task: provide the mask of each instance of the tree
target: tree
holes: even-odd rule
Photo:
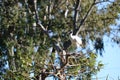
[[[104,49],[104,43],[102,37],[107,34],[110,35],[113,30],[109,25],[116,24],[115,20],[119,18],[118,14],[120,10],[119,5],[119,0],[114,1],[104,0],[1,0],[0,3],[0,56],[1,54],[0,61],[2,62],[0,68],[1,79],[13,79],[17,80],[26,79],[28,80],[32,78],[36,80],[44,80],[49,77],[53,77],[57,79],[64,80],[74,77],[81,80],[91,79],[92,75],[95,75],[102,68],[103,64],[100,62],[96,63],[97,54],[95,53],[100,53],[101,56]],[[77,46],[72,42],[76,41],[70,39],[70,35],[71,31],[73,36],[79,36],[82,41],[82,46]],[[104,7],[98,9],[99,4],[107,3],[105,2],[109,3]],[[116,37],[111,38],[119,44],[119,35],[116,40]],[[120,30],[117,26],[116,31]],[[35,76],[29,76],[33,74]],[[93,47],[93,50],[90,48]],[[7,70],[6,67],[4,67],[7,66]]]

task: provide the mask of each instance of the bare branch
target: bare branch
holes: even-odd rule
[[[77,0],[76,3],[74,15],[73,26],[73,35],[75,35],[76,31],[77,28],[76,23],[78,19],[78,11],[80,8],[80,4],[81,0]]]
[[[104,1],[95,2],[95,4],[98,4],[106,2],[113,3],[113,1],[106,0],[102,0]]]
[[[38,21],[37,25],[39,25],[43,31],[46,31],[45,27],[42,25],[40,21]]]
[[[83,27],[83,25],[87,19],[87,18],[90,14],[94,7],[95,3],[96,0],[94,0],[93,5],[92,3],[90,7],[83,18],[80,23],[79,28],[76,34],[77,36]]]
[[[113,3],[112,1],[108,1],[108,0],[98,2],[95,0],[94,0],[93,4],[92,4],[85,15],[81,21],[79,27],[79,29],[76,34],[77,36],[83,27],[83,25],[87,19],[87,18],[90,14],[92,10],[94,7],[94,5],[104,2],[108,2]]]
[[[39,19],[37,8],[37,0],[34,1],[34,5],[35,15],[34,13],[36,20],[37,27],[38,25],[42,30],[48,37],[48,38],[52,38],[49,36],[48,30],[42,25],[40,20]],[[53,45],[58,52],[60,52],[60,47],[55,45],[57,44],[54,42],[53,41]],[[49,7],[48,13],[50,14],[51,12]],[[51,1],[50,2],[51,4]],[[50,8],[50,5],[49,6]],[[62,50],[61,49],[61,51],[62,51]]]

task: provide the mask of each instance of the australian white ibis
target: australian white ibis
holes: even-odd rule
[[[76,44],[77,47],[81,47],[79,46],[82,45],[82,39],[77,35],[73,35],[73,33],[70,33],[71,42],[75,44]]]

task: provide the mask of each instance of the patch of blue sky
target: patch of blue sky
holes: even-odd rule
[[[103,69],[100,69],[102,70],[98,73],[97,77],[98,75],[98,80],[102,80],[107,78],[108,75],[108,80],[117,80],[120,75],[120,68],[119,70],[120,66],[119,64],[120,56],[120,47],[113,42],[111,41],[110,37],[106,36],[104,36],[104,44],[105,48],[104,46],[105,50],[104,48],[105,51],[103,55],[103,57],[98,56],[97,61],[102,61],[102,62],[104,65]]]
[[[100,0],[101,2],[102,3],[100,3],[96,5],[98,10],[103,9],[101,8],[106,8],[108,4],[110,4],[116,0]],[[105,1],[103,2],[101,1]]]

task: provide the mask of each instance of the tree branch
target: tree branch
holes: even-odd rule
[[[83,27],[83,25],[87,19],[88,15],[90,15],[91,12],[95,4],[96,0],[94,0],[93,4],[91,4],[91,5],[87,12],[83,18],[80,23],[79,28],[76,34],[77,36]]]
[[[81,0],[77,0],[76,3],[74,16],[73,25],[73,35],[77,34],[76,33],[76,29],[77,29],[76,23],[78,19],[78,11],[80,7],[80,4]]]
[[[28,0],[28,1],[27,3],[26,1],[26,6],[28,2],[28,7],[27,6],[28,10],[30,9],[32,11],[34,11],[33,15],[35,15],[36,23],[39,27],[40,25],[40,29],[41,28],[43,32],[46,32],[46,30],[44,26],[42,25],[40,20],[39,19],[37,7],[37,0]],[[30,7],[31,5],[32,7],[33,8]],[[33,9],[34,10],[32,10],[32,9]],[[29,13],[30,13],[30,12],[29,11]]]
[[[112,1],[104,0],[103,1],[95,2],[95,4],[99,4],[105,2],[114,3]]]
[[[39,19],[37,8],[37,1],[38,0],[34,1],[35,10],[36,22],[37,26],[39,26],[42,30],[49,38],[50,39],[52,38],[50,37],[47,29],[42,25],[40,20]],[[58,47],[55,42],[51,43],[54,45],[52,46],[56,48],[55,49],[59,52],[61,52],[62,51],[59,45]],[[51,10],[50,7],[51,1],[50,1],[48,13],[49,13],[49,16],[51,14]],[[50,26],[50,25],[51,24],[47,25]],[[49,18],[49,20],[50,20],[50,19]]]

